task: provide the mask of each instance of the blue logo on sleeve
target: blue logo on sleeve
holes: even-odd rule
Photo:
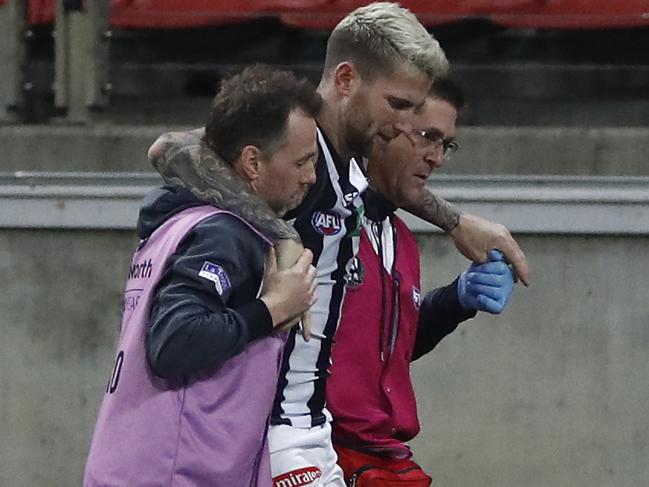
[[[228,276],[224,269],[220,266],[207,261],[205,261],[199,273],[199,276],[214,283],[216,290],[221,296],[232,287]]]

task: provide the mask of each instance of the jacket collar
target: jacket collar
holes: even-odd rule
[[[374,191],[370,187],[364,194],[365,215],[369,220],[376,221],[382,221],[387,217],[395,212],[397,208],[397,206],[387,198],[381,194]]]

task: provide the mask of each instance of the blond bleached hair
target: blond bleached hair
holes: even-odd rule
[[[371,79],[379,75],[390,75],[400,66],[411,66],[433,78],[444,76],[448,73],[448,62],[444,52],[438,42],[422,25],[413,13],[396,3],[386,2],[376,2],[356,9],[339,22],[328,39],[323,76],[329,76],[338,64],[345,61],[352,62],[359,71],[362,78]]]

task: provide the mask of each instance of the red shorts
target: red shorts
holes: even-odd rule
[[[432,481],[431,477],[426,474],[417,463],[409,459],[396,459],[367,453],[334,445],[336,451],[338,455],[338,463],[343,470],[346,484],[351,487],[361,487],[370,486],[375,487],[392,486],[427,487],[431,485]]]

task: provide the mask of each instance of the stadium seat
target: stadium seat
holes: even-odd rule
[[[28,7],[28,21],[30,25],[35,25],[48,24],[53,22],[55,16],[56,4],[56,0],[29,0]]]
[[[411,10],[425,26],[433,26],[448,23],[467,18],[486,18],[496,9],[502,9],[506,11],[510,9],[514,9],[532,3],[537,3],[538,0],[405,0],[398,2],[403,6]]]
[[[282,12],[313,7],[327,2],[327,0],[248,0],[244,2],[237,0],[129,0],[132,5],[121,8],[113,8],[111,12],[111,24],[116,27],[129,28],[166,28],[199,27],[231,23],[245,22],[263,16],[277,16]]]
[[[244,2],[239,0],[110,0],[111,8],[111,26],[123,28],[168,28],[199,27],[247,21],[263,15],[278,15],[282,12],[312,8],[316,5],[326,4],[328,0],[248,0]],[[56,10],[56,0],[29,0],[29,24],[47,24],[53,22]],[[0,5],[7,1],[0,0]]]
[[[331,29],[349,12],[360,6],[368,4],[370,0],[251,0],[243,2],[239,0],[111,0],[111,26],[125,28],[163,28],[196,27],[242,22],[262,16],[278,16],[285,25],[301,28],[318,29]],[[649,26],[649,0],[401,0],[400,4],[413,11],[424,25],[431,26],[452,22],[465,18],[487,18],[499,25],[510,27],[577,29]],[[29,0],[29,24],[35,25],[52,23],[55,16],[56,0]],[[6,0],[0,0],[0,5],[6,4]]]
[[[494,11],[491,18],[496,24],[512,27],[536,28],[584,29],[601,28],[632,27],[649,25],[649,2],[644,0],[542,0],[540,1],[528,2],[528,4],[498,12]]]
[[[539,0],[400,0],[400,4],[414,12],[425,26],[432,26],[456,21],[463,18],[478,17],[487,17],[492,13],[494,6],[505,9],[518,7],[532,3],[537,3]],[[311,8],[304,9],[300,12],[285,14],[281,16],[282,21],[287,25],[298,27],[316,29],[331,29],[348,13],[358,7],[371,3],[367,0],[333,0],[322,6],[318,5]]]
[[[281,22],[288,26],[300,28],[329,30],[333,28],[348,12],[368,2],[359,0],[345,0],[339,1],[334,0],[326,2],[320,2],[320,4],[309,7],[303,7],[294,12],[282,13],[280,16]]]
[[[56,0],[29,0],[28,5],[28,21],[30,25],[41,25],[53,23],[56,13]],[[111,8],[132,2],[132,0],[111,0]],[[0,4],[5,2],[4,0],[0,0]]]
[[[53,23],[56,13],[56,0],[29,0],[28,7],[28,21],[30,25],[43,25]],[[111,9],[122,8],[131,4],[134,0],[111,0]],[[0,0],[0,5],[6,1],[4,0]]]
[[[111,11],[111,26],[125,28],[170,28],[199,27],[248,21],[260,15],[263,7],[268,2],[261,1],[211,0],[131,0],[129,5],[124,5],[118,8],[113,7]]]

